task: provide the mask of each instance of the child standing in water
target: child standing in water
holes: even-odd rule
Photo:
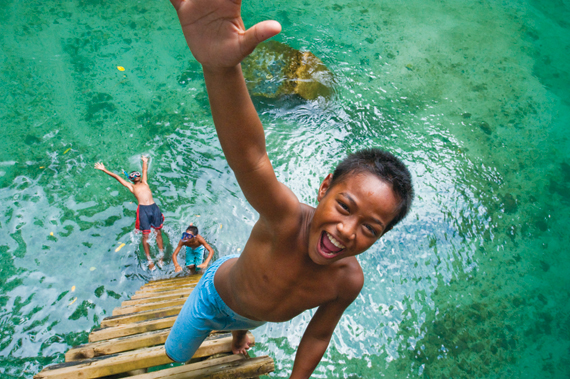
[[[102,162],[96,163],[95,168],[104,172],[118,181],[130,191],[136,197],[138,204],[135,228],[143,233],[142,243],[147,260],[149,269],[152,271],[156,269],[155,265],[150,255],[150,247],[148,242],[148,238],[151,232],[151,228],[156,231],[156,239],[159,250],[158,263],[159,267],[162,268],[164,251],[162,235],[161,229],[162,229],[164,218],[158,207],[154,202],[150,188],[147,182],[148,156],[141,156],[142,164],[142,174],[135,171],[131,172],[128,177],[131,182],[128,182],[120,176],[107,170]]]
[[[179,272],[182,271],[182,267],[178,264],[177,257],[179,252],[184,245],[186,248],[185,264],[192,274],[200,272],[207,267],[215,252],[200,234],[197,227],[193,225],[190,225],[182,236],[172,256],[172,258],[175,268],[175,272]],[[204,262],[204,249],[209,252],[208,256]]]
[[[212,329],[232,330],[233,338],[232,349],[234,353],[244,353],[250,345],[246,332],[267,322],[281,322],[289,320],[306,310],[318,307],[300,342],[290,378],[308,378],[323,356],[334,330],[344,311],[358,295],[364,283],[363,271],[355,257],[370,247],[407,214],[413,197],[410,173],[402,162],[391,154],[377,149],[364,150],[348,157],[321,183],[317,196],[318,204],[316,208],[300,202],[290,189],[278,181],[266,151],[263,127],[247,91],[240,63],[261,42],[279,33],[282,27],[275,21],[264,21],[245,31],[240,13],[241,0],[171,0],[176,10],[191,52],[202,66],[214,122],[224,154],[247,200],[260,215],[240,256],[226,256],[216,261],[205,273],[183,307],[166,341],[166,352],[171,359],[180,362],[188,361]]]

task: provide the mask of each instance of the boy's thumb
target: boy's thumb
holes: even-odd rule
[[[248,29],[245,33],[243,41],[243,45],[246,50],[246,54],[251,53],[259,43],[264,41],[280,33],[281,31],[281,26],[278,21],[271,20],[267,20],[259,23]]]

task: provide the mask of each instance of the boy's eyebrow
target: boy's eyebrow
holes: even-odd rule
[[[356,205],[356,203],[354,199],[348,193],[344,192],[341,192],[338,194],[342,195],[347,198],[347,199],[352,205]],[[385,228],[385,226],[383,222],[378,219],[374,217],[372,217],[372,221],[373,221],[378,224],[383,228]]]

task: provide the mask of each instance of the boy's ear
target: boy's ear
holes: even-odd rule
[[[326,177],[321,184],[318,192],[317,201],[320,202],[330,187],[332,180],[332,175],[330,172]]]

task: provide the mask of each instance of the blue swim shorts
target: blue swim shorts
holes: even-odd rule
[[[203,275],[199,282],[186,301],[172,328],[165,344],[166,354],[173,360],[177,362],[186,362],[190,360],[201,344],[212,330],[251,330],[266,323],[262,321],[255,321],[239,315],[229,308],[220,297],[214,285],[214,277],[217,270],[226,260],[239,257],[237,255],[230,255],[218,259]]]
[[[201,270],[197,267],[200,263],[201,265],[204,259],[204,252],[205,248],[204,245],[200,245],[199,247],[193,248],[189,246],[186,246],[186,250],[185,265],[188,266],[195,265],[197,271]]]
[[[164,217],[156,203],[149,205],[139,205],[137,208],[137,214],[136,219],[135,228],[142,231],[144,235],[145,234],[150,234],[152,228],[156,230],[160,230],[163,227]]]

